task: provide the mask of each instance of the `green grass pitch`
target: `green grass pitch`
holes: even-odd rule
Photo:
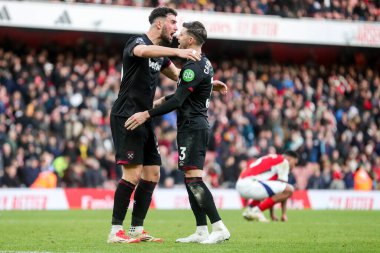
[[[289,211],[288,215],[289,221],[285,223],[277,222],[265,223],[248,222],[242,219],[241,210],[221,210],[220,214],[231,233],[231,240],[217,245],[179,244],[174,242],[176,238],[186,236],[192,233],[195,228],[195,223],[190,210],[150,210],[145,225],[145,229],[155,236],[160,236],[165,239],[165,243],[114,244],[110,245],[105,242],[110,228],[110,221],[111,211],[86,211],[76,210],[74,211],[0,211],[0,252],[129,252],[160,253],[166,252],[195,253],[252,252],[376,252],[380,252],[380,211],[315,211],[305,210]],[[128,212],[125,224],[127,229],[130,221],[130,212]]]

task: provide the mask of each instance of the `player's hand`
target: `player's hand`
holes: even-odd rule
[[[130,117],[129,117],[125,123],[124,127],[128,129],[126,130],[133,130],[135,129],[142,124],[146,122],[150,117],[148,111],[143,111],[145,112],[140,112],[136,113]]]
[[[282,215],[281,220],[283,222],[287,222],[288,220],[288,219],[286,215]]]
[[[279,221],[279,220],[275,215],[271,215],[271,220],[274,221]]]
[[[226,95],[228,92],[228,88],[226,84],[218,80],[214,80],[213,83],[213,91],[217,91],[221,93],[222,95]]]
[[[178,57],[195,61],[199,61],[201,60],[201,56],[200,54],[195,51],[197,50],[191,49],[178,49],[177,54]]]
[[[163,98],[158,99],[153,102],[153,108],[155,108],[159,106],[163,103],[165,102],[165,97],[161,97]]]

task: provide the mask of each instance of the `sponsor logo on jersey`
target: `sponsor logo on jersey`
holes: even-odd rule
[[[182,77],[183,80],[187,82],[188,82],[192,81],[195,77],[195,75],[194,71],[190,69],[186,69],[183,74]]]
[[[161,67],[161,66],[162,65],[157,62],[150,61],[152,60],[149,58],[149,67],[156,71],[160,71]]]

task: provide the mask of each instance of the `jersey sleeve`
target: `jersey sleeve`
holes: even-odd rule
[[[170,59],[168,57],[164,57],[163,62],[161,67],[161,71],[162,70],[168,67],[172,63]]]
[[[198,66],[193,62],[186,64],[182,69],[180,73],[180,77],[178,85],[178,88],[184,87],[192,92],[201,82],[202,78],[202,74],[200,71]]]
[[[159,116],[167,113],[176,109],[180,107],[186,99],[191,93],[189,90],[184,87],[178,87],[176,91],[173,95],[168,96],[168,100],[167,100],[161,105],[155,108],[149,110],[148,112],[151,117]]]
[[[276,171],[278,176],[278,180],[286,182],[288,182],[289,168],[289,164],[287,160],[285,158],[282,162],[277,165],[276,166]]]
[[[136,46],[141,45],[146,45],[145,41],[144,40],[141,36],[137,36],[130,38],[127,42],[125,46],[124,52],[129,56],[131,57],[135,55],[133,55],[133,50]]]

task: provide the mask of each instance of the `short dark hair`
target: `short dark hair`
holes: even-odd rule
[[[206,41],[207,37],[207,32],[204,26],[201,22],[197,21],[192,21],[194,22],[189,22],[183,23],[183,27],[187,28],[187,32],[194,36],[199,44],[201,45]]]
[[[284,151],[283,155],[289,156],[297,159],[298,161],[299,157],[298,153],[294,152],[296,151],[289,150],[285,150],[287,151]]]
[[[168,14],[173,14],[171,15],[177,16],[177,12],[173,9],[168,7],[156,7],[151,13],[149,17],[149,21],[152,25],[156,18],[161,17],[167,17]]]

